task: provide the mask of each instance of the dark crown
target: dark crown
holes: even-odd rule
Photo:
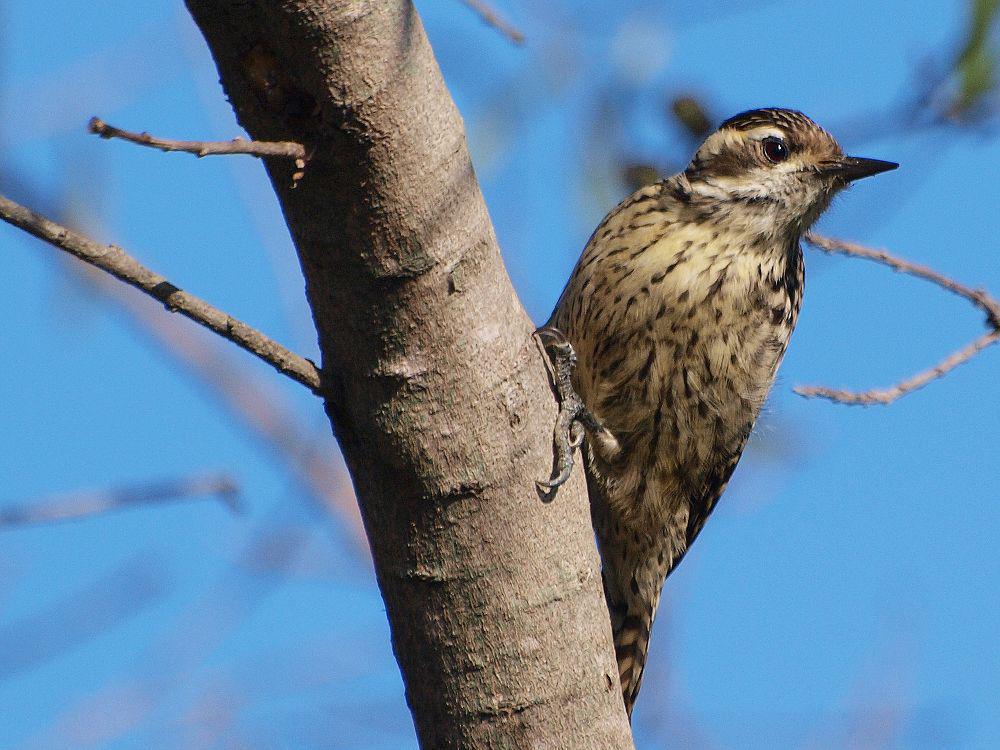
[[[778,108],[762,108],[742,112],[726,120],[720,125],[719,129],[749,130],[764,126],[777,126],[788,130],[803,129],[810,129],[823,130],[815,122],[801,112],[795,110]]]

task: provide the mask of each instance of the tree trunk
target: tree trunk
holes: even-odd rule
[[[206,38],[239,121],[255,139],[301,141],[313,152],[302,177],[295,183],[289,160],[268,159],[267,166],[298,253],[319,338],[326,408],[351,470],[420,743],[423,748],[627,748],[632,746],[621,698],[581,470],[552,502],[543,502],[533,483],[551,470],[554,399],[532,328],[506,274],[467,151],[462,122],[445,87],[415,9],[405,0],[334,1],[310,0],[188,0],[187,5]]]

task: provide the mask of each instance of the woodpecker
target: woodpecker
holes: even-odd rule
[[[664,581],[693,543],[729,481],[770,388],[796,322],[803,294],[804,268],[799,238],[828,206],[834,195],[854,180],[897,168],[893,162],[847,156],[832,136],[801,112],[769,107],[745,112],[728,119],[703,142],[685,171],[636,191],[610,212],[591,236],[547,324],[537,332],[552,361],[560,411],[555,430],[556,463],[551,480],[538,483],[549,492],[569,478],[575,448],[581,445],[625,708],[631,717],[646,660],[651,629]]]

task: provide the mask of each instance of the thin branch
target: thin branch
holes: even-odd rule
[[[820,397],[846,404],[872,405],[877,404],[886,405],[942,376],[970,359],[982,350],[1000,340],[1000,331],[993,331],[982,336],[962,349],[955,352],[938,364],[886,389],[873,389],[861,392],[833,389],[821,386],[800,386],[793,389],[796,393],[807,398]]]
[[[985,290],[972,288],[955,281],[928,267],[898,258],[881,249],[872,249],[859,244],[809,233],[805,239],[815,247],[830,254],[839,254],[867,259],[886,265],[899,272],[925,279],[955,294],[967,299],[985,312],[992,327],[1000,328],[1000,302],[994,298]]]
[[[483,22],[495,29],[515,44],[520,46],[524,44],[525,36],[519,29],[508,22],[484,0],[462,0],[463,3],[477,14]]]
[[[292,182],[296,183],[303,175],[309,155],[304,145],[289,141],[251,141],[238,137],[228,141],[187,141],[161,138],[150,135],[146,132],[138,133],[114,127],[95,116],[88,121],[88,131],[105,139],[121,139],[140,145],[158,149],[164,152],[183,152],[193,154],[200,158],[210,155],[225,155],[244,154],[260,158],[269,157],[280,157],[293,159],[297,170],[292,176]]]
[[[25,504],[0,509],[0,527],[40,523],[50,523],[92,516],[139,505],[158,504],[209,497],[215,497],[233,512],[239,512],[239,486],[226,474],[213,474],[119,488],[71,493]]]
[[[282,346],[260,332],[199,298],[181,290],[162,276],[145,267],[117,246],[100,244],[0,195],[0,218],[38,238],[110,274],[160,301],[170,312],[177,312],[231,341],[272,366],[279,372],[304,385],[316,394],[320,388],[320,374],[315,364]]]
[[[304,162],[307,157],[306,148],[301,144],[289,141],[250,141],[238,137],[228,141],[188,141],[158,138],[145,132],[137,133],[112,126],[97,117],[92,117],[88,124],[88,131],[105,139],[116,138],[168,152],[186,152],[197,156],[245,154],[260,157],[284,157],[298,160]]]
[[[227,411],[282,462],[291,476],[332,515],[341,520],[349,531],[356,548],[365,558],[369,559],[368,547],[357,503],[345,468],[334,460],[330,434],[320,436],[300,427],[301,419],[270,383],[261,379],[222,350],[227,345],[218,338],[198,335],[198,331],[158,312],[149,299],[135,294],[105,275],[82,265],[81,282],[91,284],[96,294],[113,306],[174,361],[209,389]]]
[[[934,366],[918,373],[888,388],[857,392],[818,386],[800,386],[793,389],[796,393],[807,398],[820,397],[841,403],[867,405],[879,404],[886,405],[944,375],[969,360],[984,349],[1000,340],[1000,302],[983,289],[974,289],[955,281],[928,267],[898,258],[883,250],[872,249],[859,244],[809,233],[806,238],[809,243],[824,252],[862,258],[883,264],[896,271],[925,279],[952,293],[967,299],[986,313],[988,326],[991,330],[960,350],[956,351]]]

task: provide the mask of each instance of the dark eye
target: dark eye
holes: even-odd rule
[[[787,144],[780,138],[771,136],[763,139],[761,143],[765,156],[773,163],[778,163],[787,159],[790,154]]]

